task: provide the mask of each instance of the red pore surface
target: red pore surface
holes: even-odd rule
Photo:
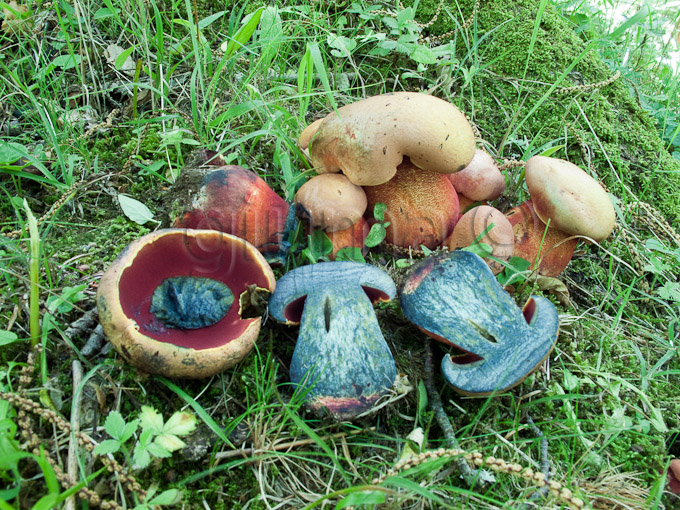
[[[270,285],[260,264],[242,241],[213,233],[191,235],[179,231],[158,238],[145,245],[138,251],[132,264],[121,273],[118,286],[120,303],[124,313],[136,321],[142,334],[159,341],[198,350],[217,347],[239,337],[254,319],[242,320],[239,313],[239,296],[252,284],[268,289]],[[234,294],[234,302],[225,316],[212,326],[189,330],[168,328],[149,311],[154,290],[168,277],[191,276],[211,278],[227,285]]]
[[[522,311],[525,319],[528,324],[530,325],[536,310],[536,305],[534,299],[530,298],[524,306]]]

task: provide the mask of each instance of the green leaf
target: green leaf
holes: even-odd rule
[[[580,381],[578,377],[572,374],[566,367],[563,371],[563,385],[566,390],[570,392],[577,390],[580,384]]]
[[[66,286],[63,289],[60,296],[53,295],[48,298],[46,303],[48,311],[51,313],[66,313],[71,312],[74,308],[74,304],[87,297],[82,291],[87,287],[87,283],[73,287]]]
[[[202,30],[209,26],[225,14],[225,11],[220,11],[204,18],[198,22],[199,31],[200,30]]]
[[[196,428],[197,422],[196,418],[193,414],[186,412],[181,412],[177,411],[171,416],[162,428],[163,433],[179,435],[186,435],[192,433]]]
[[[81,60],[80,55],[72,55],[68,54],[57,56],[52,62],[52,66],[59,67],[65,70],[71,69],[75,67],[80,64]]]
[[[117,452],[120,448],[121,443],[117,440],[113,439],[108,439],[103,441],[99,444],[93,449],[93,454],[98,455],[102,455],[111,454]]]
[[[170,505],[179,502],[181,495],[180,491],[176,489],[171,489],[164,491],[151,499],[148,503],[150,505]]]
[[[461,248],[461,250],[471,252],[483,258],[488,257],[492,252],[492,247],[485,243],[476,243],[464,248]]]
[[[143,406],[139,415],[140,423],[143,429],[147,429],[153,432],[153,434],[157,435],[163,432],[163,418],[161,414],[153,408],[149,406]]]
[[[260,7],[256,11],[244,18],[242,27],[237,32],[230,41],[222,44],[221,49],[225,52],[225,56],[229,57],[249,40],[256,29],[259,23],[264,7]]]
[[[379,202],[377,203],[376,203],[374,207],[373,214],[374,218],[379,222],[383,222],[386,220],[385,219],[384,215],[387,208],[385,203]]]
[[[126,216],[131,220],[141,225],[145,224],[149,221],[154,221],[154,215],[146,205],[131,197],[119,193],[117,196],[121,208]]]
[[[175,451],[182,448],[186,445],[180,438],[173,434],[164,433],[154,438],[154,443],[162,447],[171,452]]]
[[[437,60],[434,54],[431,49],[425,46],[419,44],[415,46],[410,56],[413,60],[419,63],[428,65],[429,64],[436,64]]]
[[[111,411],[108,415],[105,421],[104,426],[106,432],[112,437],[118,439],[123,433],[126,423],[120,412],[116,411]]]
[[[374,247],[378,245],[384,240],[386,235],[386,231],[385,226],[381,223],[377,223],[372,225],[370,230],[364,242],[365,246],[370,248]]]
[[[326,234],[322,231],[317,229],[310,235],[308,235],[308,247],[302,251],[304,256],[308,258],[310,262],[315,263],[320,260],[327,260],[329,255],[332,253],[332,243]]]
[[[621,36],[623,33],[633,26],[641,22],[646,18],[650,16],[650,10],[649,6],[645,5],[639,9],[637,13],[628,19],[624,22],[614,31],[603,38],[605,40],[614,40]]]
[[[337,510],[352,506],[384,504],[386,500],[386,496],[384,492],[380,491],[363,491],[361,492],[356,492],[349,495],[338,502],[334,508]]]
[[[117,57],[114,62],[114,66],[116,70],[122,70],[125,64],[126,64],[126,60],[130,57],[135,48],[134,46],[126,49],[120,53]]]
[[[133,462],[135,467],[139,468],[143,468],[147,467],[150,463],[151,459],[149,452],[146,448],[138,444],[135,447],[133,451]]]
[[[112,17],[117,15],[119,10],[105,7],[99,9],[94,13],[93,18],[94,20],[98,20],[107,18]]]
[[[18,341],[18,337],[16,333],[12,332],[13,331],[0,330],[0,346],[8,345]]]
[[[120,442],[124,442],[131,438],[137,429],[140,421],[136,419],[126,424],[119,438],[118,438]]]
[[[334,110],[337,110],[337,103],[329,79],[325,64],[318,45],[315,41],[314,43],[308,43],[308,47],[315,67],[324,89],[327,98]]]
[[[339,250],[336,255],[336,261],[350,261],[364,263],[366,262],[361,249],[357,247],[346,247]]]
[[[149,453],[155,457],[160,458],[166,458],[171,457],[172,453],[165,448],[159,445],[154,442],[148,444],[146,448]]]
[[[37,502],[32,505],[32,510],[49,510],[55,508],[58,502],[58,493],[50,493],[40,498]]]
[[[428,401],[427,391],[423,380],[420,380],[418,386],[418,416],[422,416],[427,409]]]

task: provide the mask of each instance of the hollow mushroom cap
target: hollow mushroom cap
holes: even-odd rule
[[[371,213],[378,202],[386,204],[385,220],[390,223],[386,230],[386,242],[394,246],[404,248],[412,247],[418,249],[422,244],[429,249],[436,249],[451,234],[458,218],[459,207],[458,196],[453,186],[446,176],[438,173],[420,169],[407,159],[400,164],[395,176],[389,181],[381,185],[364,187],[369,205],[368,209]]]
[[[577,166],[565,160],[541,156],[534,156],[527,161],[525,168],[525,179],[537,215],[545,223],[552,227],[574,235],[582,235],[599,242],[607,238],[611,233],[615,225],[616,217],[614,207],[606,192],[598,182]]]
[[[493,225],[489,231],[478,241],[490,245],[492,249],[492,256],[503,261],[507,261],[512,257],[514,249],[514,235],[512,226],[503,213],[492,207],[483,205],[472,208],[459,219],[452,233],[445,243],[451,251],[460,248],[469,246],[488,228]],[[488,259],[487,263],[494,273],[498,274],[503,270],[504,266],[495,260]]]
[[[297,214],[304,219],[308,219],[312,228],[319,228],[329,232],[341,231],[351,227],[362,217],[367,207],[367,199],[364,190],[351,182],[342,174],[322,174],[313,177],[301,186],[295,195],[294,201],[298,206]]]
[[[312,400],[308,405],[314,409],[326,409],[335,419],[350,419],[371,407],[375,401],[391,387],[396,376],[394,360],[381,332],[371,303],[378,301],[389,301],[396,293],[395,285],[386,273],[374,266],[352,262],[328,262],[299,267],[283,276],[277,283],[277,290],[270,299],[269,312],[278,321],[289,324],[300,324],[299,335],[290,365],[290,377],[293,384],[308,389]]]
[[[215,231],[183,229],[163,229],[146,235],[130,244],[114,261],[102,276],[98,289],[97,302],[100,322],[108,338],[122,357],[142,371],[171,377],[192,378],[208,377],[233,366],[251,350],[258,336],[261,321],[260,317],[247,319],[241,317],[242,297],[249,296],[256,288],[272,292],[275,288],[275,279],[270,267],[259,252],[247,242],[234,236]],[[164,282],[177,277],[192,277],[226,284],[235,299],[224,316],[212,325],[191,329],[167,326],[152,310],[154,293]],[[185,297],[174,297],[175,304],[180,303]],[[185,307],[194,312],[190,301]]]
[[[558,335],[559,319],[556,309],[549,300],[540,296],[531,296],[521,311],[510,296],[497,281],[488,267],[481,258],[471,252],[455,251],[446,256],[430,257],[413,266],[400,289],[399,298],[404,316],[427,335],[449,346],[457,347],[466,352],[458,356],[445,355],[441,367],[446,380],[459,392],[466,395],[481,396],[503,391],[517,385],[540,365],[552,351]]]
[[[448,176],[458,193],[474,201],[480,201],[493,200],[499,197],[506,190],[505,179],[492,156],[485,151],[477,149],[471,162],[461,171]]]
[[[468,121],[462,113],[451,103],[430,95],[410,92],[396,92],[367,98],[345,106],[330,114],[317,126],[306,132],[303,142],[309,138],[309,152],[315,169],[320,173],[332,173],[341,171],[355,184],[365,186],[379,185],[390,180],[406,155],[417,167],[434,172],[453,173],[462,170],[472,160],[476,148],[474,134]]]

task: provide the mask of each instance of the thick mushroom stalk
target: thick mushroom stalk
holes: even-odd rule
[[[442,371],[446,379],[458,392],[468,395],[487,395],[508,389],[518,384],[539,366],[552,350],[557,337],[559,321],[557,311],[550,301],[540,296],[532,296],[521,311],[511,297],[504,291],[482,259],[470,252],[456,251],[446,257],[430,258],[416,265],[400,291],[400,302],[404,315],[428,335],[446,344],[455,346],[467,352],[460,356],[446,355],[442,362]]]
[[[370,408],[376,400],[392,387],[396,374],[394,360],[382,334],[371,303],[377,301],[389,301],[396,293],[395,285],[386,273],[371,265],[351,262],[329,262],[300,267],[284,275],[277,283],[277,290],[270,299],[269,311],[277,320],[290,324],[300,323],[300,329],[290,368],[290,378],[295,385],[309,391],[309,406],[314,409],[325,409],[337,420],[348,420]]]

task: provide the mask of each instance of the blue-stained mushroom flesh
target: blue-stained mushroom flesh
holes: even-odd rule
[[[152,297],[151,312],[169,328],[186,329],[197,329],[210,326],[220,321],[228,312],[234,301],[234,295],[227,285],[222,282],[209,278],[188,276],[166,278],[155,290]]]
[[[374,266],[351,262],[330,262],[301,267],[287,274],[277,282],[277,288],[270,301],[269,311],[279,322],[300,323],[300,331],[290,367],[290,379],[301,391],[308,391],[311,406],[325,409],[337,419],[350,419],[371,407],[375,401],[392,387],[396,374],[394,360],[380,329],[371,301],[392,299],[396,292],[394,284],[387,274]]]

